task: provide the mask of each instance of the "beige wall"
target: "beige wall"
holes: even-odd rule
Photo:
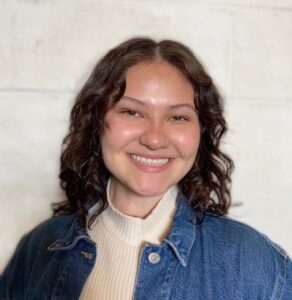
[[[233,209],[229,215],[250,224],[263,232],[292,254],[291,230],[292,226],[292,83],[292,0],[197,0],[126,0],[122,1],[80,0],[0,0],[0,117],[1,121],[0,134],[0,239],[1,243],[0,260],[0,271],[6,263],[21,236],[45,218],[50,216],[50,203],[61,199],[57,176],[61,141],[67,129],[69,112],[75,92],[79,89],[95,62],[106,50],[127,38],[137,35],[147,35],[158,39],[167,38],[176,39],[188,44],[203,61],[224,94],[230,131],[225,146],[236,161],[233,192],[234,200],[243,204]]]

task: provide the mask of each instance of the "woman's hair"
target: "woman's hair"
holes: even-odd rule
[[[77,96],[76,101],[71,113],[69,132],[63,142],[60,173],[61,187],[66,193],[67,197],[65,201],[53,204],[54,215],[77,213],[82,226],[86,227],[86,215],[89,208],[94,204],[99,203],[97,212],[90,218],[89,227],[100,212],[107,208],[106,189],[106,183],[110,175],[103,162],[100,146],[100,138],[105,125],[104,121],[106,112],[123,96],[126,87],[125,74],[129,68],[141,62],[150,61],[164,61],[177,68],[191,83],[195,92],[194,102],[198,113],[201,131],[201,139],[197,155],[194,164],[191,169],[178,184],[180,191],[189,199],[193,209],[199,209],[204,212],[209,212],[219,215],[226,214],[230,205],[230,176],[233,169],[233,161],[219,149],[221,140],[227,128],[223,113],[223,106],[222,99],[208,74],[189,48],[175,41],[165,40],[158,42],[148,38],[133,38],[123,43],[111,50],[98,62],[89,78]]]

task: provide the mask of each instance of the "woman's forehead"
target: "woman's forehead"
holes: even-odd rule
[[[124,95],[129,98],[136,99],[149,104],[174,105],[178,105],[184,103],[192,104],[194,99],[194,89],[191,83],[177,68],[170,64],[162,61],[153,61],[155,62],[140,63],[130,68],[126,74],[126,89]]]

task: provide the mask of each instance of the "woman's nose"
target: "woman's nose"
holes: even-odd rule
[[[165,148],[169,146],[169,137],[167,133],[167,131],[162,124],[158,124],[149,122],[149,123],[145,128],[140,137],[140,143],[151,150],[157,150],[161,148]]]

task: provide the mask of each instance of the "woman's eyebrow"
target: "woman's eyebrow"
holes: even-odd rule
[[[127,96],[123,96],[122,99],[128,100],[135,103],[145,106],[146,106],[146,103],[141,100]]]
[[[195,113],[196,111],[196,107],[188,103],[180,103],[178,104],[171,105],[168,107],[172,110],[174,110],[180,108],[184,108],[184,107],[192,109]],[[144,101],[131,97],[127,96],[123,96],[122,99],[128,100],[132,102],[140,105],[147,106],[147,102],[146,104]]]

